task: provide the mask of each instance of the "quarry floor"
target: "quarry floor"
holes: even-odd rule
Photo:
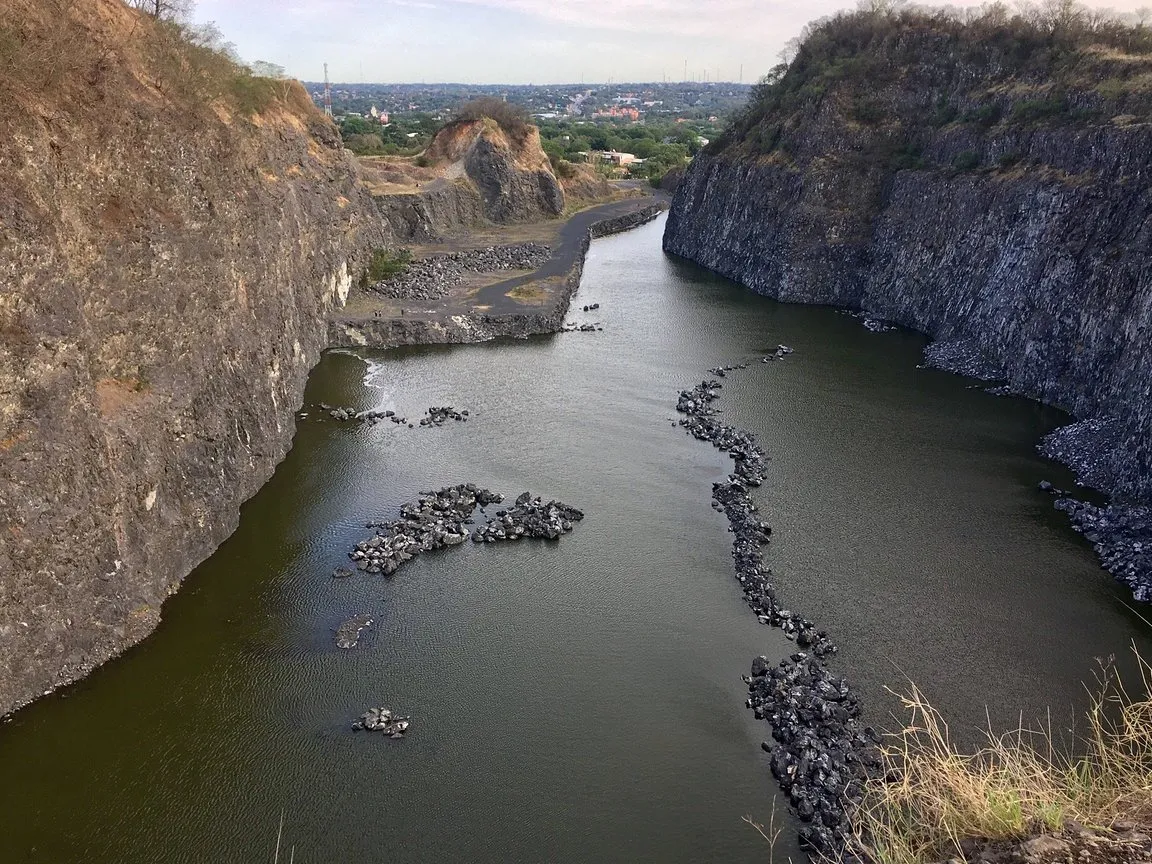
[[[541,222],[507,226],[495,225],[445,235],[440,242],[410,247],[414,257],[420,258],[492,246],[534,242],[549,246],[552,251],[551,257],[535,271],[501,271],[475,274],[453,288],[447,297],[430,300],[397,300],[354,287],[345,306],[330,317],[337,323],[446,320],[453,317],[482,314],[489,318],[520,316],[527,312],[553,307],[570,292],[570,277],[582,266],[586,240],[593,226],[652,207],[666,205],[669,196],[656,190],[632,190],[630,197],[591,206],[567,217]]]

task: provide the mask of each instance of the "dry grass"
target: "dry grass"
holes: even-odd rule
[[[1051,726],[1037,730],[1021,728],[1002,737],[988,733],[985,747],[967,754],[954,747],[947,724],[918,688],[899,698],[912,717],[904,730],[891,736],[882,753],[887,777],[868,782],[863,804],[855,816],[855,851],[876,864],[919,864],[958,855],[961,841],[968,838],[1007,839],[1022,837],[1036,831],[1059,830],[1069,818],[1087,826],[1105,827],[1122,818],[1145,824],[1152,818],[1152,666],[1137,654],[1142,680],[1140,696],[1129,695],[1112,664],[1103,664],[1086,718],[1087,728],[1074,747],[1081,755],[1069,757],[1053,738]]]
[[[61,103],[70,102],[67,113],[88,112],[105,116],[110,111],[122,111],[127,97],[141,85],[185,110],[218,104],[247,118],[273,107],[280,107],[299,117],[319,116],[306,91],[298,83],[256,76],[233,56],[215,29],[157,20],[129,8],[119,0],[0,0],[0,114],[56,113]]]

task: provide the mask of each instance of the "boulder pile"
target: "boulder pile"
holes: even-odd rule
[[[526,492],[520,495],[511,509],[497,511],[495,517],[472,532],[472,541],[478,543],[488,543],[520,539],[524,537],[554,540],[573,530],[573,523],[583,519],[585,515],[581,511],[557,501],[545,501]]]
[[[1069,515],[1073,528],[1092,543],[1104,567],[1120,581],[1130,587],[1136,600],[1142,602],[1152,602],[1152,508],[1146,506],[1120,505],[1112,504],[1102,507],[1067,497],[1057,498],[1055,506]]]
[[[378,731],[394,739],[403,738],[410,726],[410,717],[396,715],[388,708],[371,708],[360,716],[352,725],[353,730]]]
[[[876,746],[880,740],[873,728],[861,724],[859,703],[845,680],[833,675],[821,661],[800,651],[772,666],[764,656],[754,659],[751,676],[746,677],[751,692],[747,703],[757,718],[769,721],[775,743],[763,742],[763,749],[772,753],[771,770],[798,817],[807,824],[798,832],[802,846],[834,860],[852,830],[849,820],[850,806],[861,799],[865,781],[882,767]]]
[[[362,411],[320,403],[318,407],[322,413],[326,413],[331,419],[341,422],[352,422],[365,423],[373,426],[380,422],[389,421],[396,425],[415,429],[417,424],[410,423],[407,418],[400,415],[395,410],[372,410]],[[458,410],[451,406],[434,406],[426,409],[425,416],[418,421],[419,427],[441,427],[446,421],[467,422],[470,416],[470,410]]]
[[[524,538],[556,539],[574,529],[573,523],[583,519],[583,512],[557,501],[544,501],[528,492],[522,493],[511,508],[499,511],[474,531],[469,530],[475,510],[505,500],[501,495],[469,483],[421,494],[417,501],[404,504],[400,510],[401,518],[395,521],[368,523],[367,527],[377,529],[374,536],[357,544],[348,556],[361,572],[391,576],[405,563],[424,552],[462,544],[471,537],[474,542],[494,542]]]
[[[431,256],[413,261],[403,273],[370,285],[369,290],[392,299],[415,300],[433,300],[445,297],[469,275],[510,270],[535,270],[551,257],[551,249],[547,246],[535,243],[517,244],[485,247],[480,249]]]
[[[585,323],[565,322],[561,328],[561,332],[591,332],[602,331],[603,327],[599,325],[599,322],[591,323]]]
[[[469,416],[469,410],[457,411],[451,406],[444,407],[429,407],[426,412],[427,416],[420,419],[419,426],[442,426],[446,420],[452,420],[458,422],[466,422]]]
[[[367,527],[377,529],[375,536],[356,545],[349,556],[359,570],[372,574],[392,575],[405,563],[423,552],[460,544],[467,540],[470,532],[466,526],[476,508],[503,501],[503,496],[469,483],[421,494],[417,501],[404,504],[401,508],[401,518],[393,522],[370,522]]]

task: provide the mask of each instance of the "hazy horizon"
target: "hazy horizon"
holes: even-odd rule
[[[350,84],[430,81],[465,84],[566,84],[619,82],[700,81],[755,82],[779,62],[779,53],[807,22],[855,6],[838,0],[709,0],[705,7],[697,0],[619,0],[614,5],[590,0],[244,0],[198,0],[195,19],[216,22],[246,61],[263,60],[283,65],[289,75],[308,81],[322,81],[325,61],[332,81]],[[1122,15],[1146,4],[1148,0],[1124,0],[1109,7]],[[979,6],[971,1],[951,6]]]

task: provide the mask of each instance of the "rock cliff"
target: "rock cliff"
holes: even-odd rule
[[[939,340],[929,355],[956,370],[1006,381],[1013,390],[1091,419],[1062,454],[1094,485],[1129,503],[1152,499],[1152,128],[1149,109],[1152,51],[1145,34],[1114,24],[1093,32],[1082,22],[1006,19],[996,10],[970,22],[922,12],[842,15],[813,29],[793,63],[756,90],[749,108],[722,139],[695,160],[678,188],[665,232],[664,247],[779,300],[847,306],[924,332]]]
[[[161,603],[187,573],[235,529],[240,503],[257,491],[289,447],[306,376],[327,344],[326,312],[342,303],[365,247],[379,242],[377,220],[336,133],[297,83],[253,78],[207,46],[132,12],[118,0],[0,0],[0,260],[0,713],[83,673],[148,633],[158,621]]]

